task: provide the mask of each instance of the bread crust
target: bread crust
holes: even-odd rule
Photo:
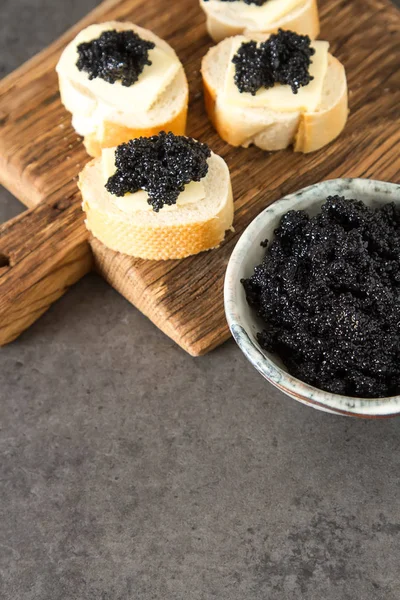
[[[298,116],[294,113],[287,113],[287,119],[273,129],[271,125],[267,127],[260,122],[257,126],[247,123],[245,119],[238,119],[237,115],[232,115],[218,98],[218,90],[208,76],[210,61],[215,60],[221,44],[226,44],[230,42],[226,40],[210,50],[203,60],[202,70],[205,106],[210,119],[221,138],[231,145],[247,147],[251,144],[255,144],[262,149],[272,151],[285,148],[292,144],[297,152],[309,153],[319,149],[329,143],[339,135],[345,126],[348,114],[348,99],[346,78],[343,65],[332,55],[328,54],[328,77],[333,71],[341,83],[342,89],[333,103],[325,109],[320,109],[311,113],[303,113]],[[285,129],[283,135],[279,135],[280,126]],[[271,134],[267,133],[269,127]]]
[[[250,36],[256,32],[266,33],[275,33],[280,28],[289,29],[303,35],[308,35],[312,39],[316,39],[320,31],[320,27],[317,0],[305,0],[304,5],[290,12],[284,17],[275,23],[271,23],[270,27],[259,29],[255,26],[255,28],[245,28],[241,23],[233,24],[209,12],[207,2],[201,2],[201,5],[207,16],[207,29],[210,36],[217,43],[226,38],[237,35],[245,35]]]

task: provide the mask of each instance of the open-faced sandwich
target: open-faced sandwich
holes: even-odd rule
[[[214,41],[218,42],[228,37],[240,34],[251,37],[254,32],[273,33],[280,28],[291,30],[303,35],[307,35],[313,40],[319,35],[319,24],[318,9],[316,0],[200,0],[200,4],[207,17],[207,29]]]
[[[72,114],[72,123],[76,131],[83,136],[86,149],[91,156],[100,156],[102,148],[114,147],[135,137],[154,135],[161,130],[171,131],[179,136],[185,134],[188,100],[188,85],[183,67],[173,49],[164,41],[151,32],[128,22],[111,22],[88,26],[64,50],[57,65],[62,103]]]
[[[181,258],[219,246],[233,222],[233,201],[229,170],[223,159],[212,152],[207,145],[190,138],[162,132],[158,135],[147,138],[136,138],[115,148],[103,150],[101,158],[93,159],[80,174],[79,183],[82,195],[87,227],[91,233],[107,247],[125,254],[146,259],[164,260]]]
[[[220,136],[231,145],[247,147],[252,144],[269,151],[280,150],[292,145],[295,151],[307,153],[320,149],[338,136],[344,128],[348,114],[348,98],[346,77],[343,65],[329,53],[329,43],[325,41],[312,41],[306,36],[302,36],[290,31],[279,30],[277,34],[261,38],[256,36],[252,39],[241,36],[227,38],[209,50],[202,63],[202,71],[206,108],[210,118]]]

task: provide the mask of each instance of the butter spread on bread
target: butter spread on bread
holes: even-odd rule
[[[193,139],[162,132],[157,136],[132,140],[113,149],[103,149],[101,158],[97,158],[86,165],[79,177],[79,186],[82,192],[83,208],[86,214],[86,226],[95,238],[111,249],[139,258],[161,260],[180,258],[219,246],[225,236],[226,230],[232,229],[233,213],[233,201],[229,170],[224,160],[210,151],[209,147]]]
[[[127,213],[132,213],[143,210],[154,210],[149,200],[149,193],[142,189],[133,193],[127,192],[121,197],[116,197],[115,202],[119,209]],[[203,182],[201,181],[192,181],[187,184],[184,189],[179,195],[175,204],[163,206],[163,210],[176,210],[182,206],[200,201],[205,198],[205,191]],[[116,171],[116,148],[109,148],[103,150],[101,158],[104,186]]]
[[[260,4],[254,3],[247,3],[243,0],[225,1],[227,0],[205,0],[206,3],[216,10],[224,11],[226,15],[236,19],[241,19],[248,20],[252,23],[257,23],[260,30],[272,23],[278,20],[291,11],[304,3],[304,0],[267,0]]]
[[[143,189],[148,192],[148,202],[156,213],[167,205],[175,205],[180,194],[185,190],[185,186],[192,182],[200,182],[208,173],[208,159],[211,155],[211,151],[208,145],[184,136],[176,136],[171,133],[160,132],[158,135],[146,138],[138,138],[121,145],[115,150],[115,166],[112,174],[105,184],[107,191],[118,197],[126,196],[127,193],[135,193]]]
[[[90,26],[79,33],[63,52],[56,68],[59,78],[61,98],[64,105],[72,114],[72,123],[77,132],[84,137],[85,146],[91,156],[100,156],[102,148],[116,146],[135,137],[152,135],[162,130],[169,130],[179,135],[185,134],[188,99],[188,86],[183,67],[173,49],[163,40],[150,31],[126,22],[112,21]],[[135,65],[135,51],[139,52]]]
[[[253,95],[247,92],[240,92],[235,82],[235,66],[233,59],[244,42],[237,41],[232,47],[231,58],[226,74],[224,90],[224,98],[227,103],[245,107],[267,107],[284,112],[291,111],[314,111],[320,102],[324,80],[327,72],[329,43],[325,41],[315,41],[310,45],[315,51],[311,59],[309,70],[311,81],[294,93],[289,85],[276,84],[269,88],[262,87]]]
[[[308,35],[312,39],[317,39],[319,32],[319,21],[317,0],[258,0],[257,2],[249,0],[200,0],[200,5],[206,15],[208,32],[215,42],[219,42],[225,38],[240,35],[250,36],[255,33],[274,33],[280,28],[292,30],[303,35]]]
[[[120,111],[128,112],[133,110],[146,111],[152,106],[175,76],[180,67],[180,63],[176,56],[167,53],[161,48],[156,46],[148,51],[150,64],[145,66],[137,81],[132,86],[124,86],[120,80],[110,83],[99,77],[90,80],[88,73],[83,70],[79,70],[77,66],[79,59],[78,46],[96,39],[104,32],[102,25],[93,25],[78,34],[74,41],[68,46],[61,57],[58,69],[72,81],[85,87],[98,99]]]

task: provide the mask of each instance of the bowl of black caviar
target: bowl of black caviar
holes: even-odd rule
[[[300,402],[326,412],[358,417],[381,418],[400,414],[400,185],[363,179],[338,179],[322,182],[285,197],[264,210],[245,230],[232,253],[226,273],[224,295],[227,320],[234,338],[246,357],[267,380],[288,395]]]

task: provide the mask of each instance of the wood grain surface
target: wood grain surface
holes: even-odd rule
[[[322,29],[320,38],[331,41],[331,52],[345,64],[350,92],[350,115],[348,125],[340,138],[321,151],[306,156],[295,154],[290,150],[267,154],[255,148],[235,150],[219,139],[207,119],[203,106],[201,80],[199,73],[201,58],[212,44],[206,32],[204,17],[195,0],[166,3],[162,0],[107,0],[59,40],[5,79],[0,85],[0,181],[28,207],[40,206],[2,227],[0,238],[0,253],[17,252],[17,236],[12,233],[21,227],[20,252],[31,238],[37,241],[28,252],[37,263],[47,265],[47,272],[32,270],[32,263],[24,259],[0,268],[1,313],[6,333],[0,336],[0,344],[13,338],[38,315],[75,280],[90,268],[90,244],[97,270],[119,291],[168,335],[193,355],[203,354],[227,339],[229,335],[224,316],[222,291],[224,273],[232,249],[243,229],[267,205],[286,194],[327,178],[362,177],[400,182],[400,160],[396,147],[400,139],[400,13],[388,0],[320,0]],[[95,239],[88,242],[79,208],[80,198],[76,191],[76,176],[87,159],[81,140],[70,127],[70,116],[61,106],[54,67],[65,44],[86,24],[110,19],[129,20],[153,30],[175,48],[186,69],[191,92],[188,134],[210,144],[213,151],[222,155],[230,166],[235,200],[235,234],[230,234],[220,249],[179,261],[155,262],[133,259],[108,250]],[[68,208],[58,213],[54,208],[60,202],[67,202]],[[11,326],[14,308],[21,325]],[[51,248],[57,249],[52,260]]]
[[[38,318],[56,300],[63,294],[68,287],[76,282],[92,268],[92,254],[88,250],[87,237],[79,204],[75,197],[68,201],[59,202],[53,205],[41,202],[37,207],[25,212],[0,227],[0,246],[2,251],[0,255],[0,344],[5,344],[15,339],[21,332]]]

